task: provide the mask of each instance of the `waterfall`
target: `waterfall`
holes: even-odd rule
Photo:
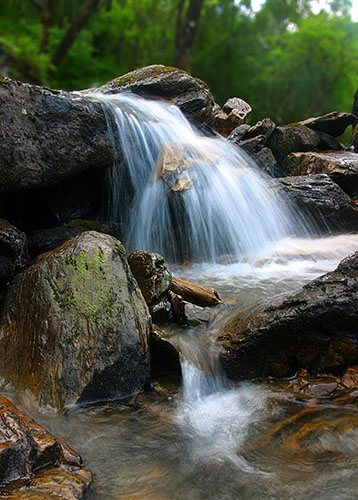
[[[125,229],[124,242],[128,250],[140,248],[161,253],[170,262],[183,262],[187,260],[216,261],[222,258],[233,261],[249,258],[268,245],[292,233],[293,217],[285,205],[265,184],[265,177],[257,168],[249,157],[235,145],[220,137],[208,137],[191,125],[178,108],[166,102],[150,100],[126,93],[111,95],[93,93],[88,96],[102,102],[106,114],[108,126],[114,144],[115,158],[114,164],[108,175],[106,191],[106,219],[115,222],[122,222]]]

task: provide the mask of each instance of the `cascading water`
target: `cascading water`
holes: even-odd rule
[[[206,137],[192,126],[177,107],[161,101],[148,100],[130,94],[107,95],[96,93],[89,96],[103,103],[116,154],[115,164],[109,175],[107,186],[107,218],[112,221],[124,223],[127,249],[141,249],[160,252],[170,262],[191,260],[214,261],[224,257],[234,260],[251,257],[271,243],[291,234],[299,224],[293,215],[277,196],[265,185],[264,178],[247,155],[236,146],[220,137]]]

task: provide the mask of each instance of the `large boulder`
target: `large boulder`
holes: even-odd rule
[[[43,498],[63,500],[84,500],[87,496],[92,479],[92,474],[87,468],[82,466],[81,457],[65,443],[51,434],[19,409],[14,406],[10,401],[0,395],[0,478],[1,496],[13,500],[22,499],[38,499]],[[28,480],[23,482],[17,480]]]
[[[344,190],[350,196],[354,195],[358,190],[358,155],[349,151],[338,151],[340,152],[302,153],[293,153],[288,156],[283,163],[282,168],[287,175],[297,175],[326,174]]]
[[[153,65],[135,70],[109,82],[94,91],[105,93],[117,93],[124,90],[128,90],[134,93],[145,96],[165,99],[178,106],[187,117],[195,122],[205,126],[210,126],[213,122],[213,110],[215,106],[215,101],[207,85],[202,81],[193,77],[188,73],[182,70],[162,65]]]
[[[270,188],[286,201],[289,206],[293,206],[297,208],[299,213],[303,215],[311,224],[311,230],[317,234],[327,234],[327,232],[341,233],[346,232],[358,232],[358,208],[349,196],[335,183],[326,174],[315,174],[317,175],[286,177],[274,179],[268,181]]]
[[[22,267],[26,263],[27,259],[26,235],[17,228],[5,220],[0,219],[0,288],[5,285],[12,276],[16,270]]]
[[[92,102],[76,93],[57,91],[21,83],[3,77],[0,81],[0,192],[9,191],[13,192],[21,191],[40,186],[50,186],[77,175],[92,168],[105,167],[112,165],[112,145],[107,129],[106,120],[100,103]]]
[[[342,145],[334,138],[323,132],[313,130],[303,125],[297,124],[292,124],[276,128],[269,137],[266,144],[273,152],[277,161],[281,164],[287,155],[293,152],[322,151],[331,150],[337,151],[342,150]]]
[[[281,377],[293,375],[299,367],[303,367],[313,374],[322,373],[340,374],[347,366],[358,364],[358,334],[357,330],[358,312],[358,251],[342,261],[336,270],[312,281],[295,294],[278,296],[267,303],[263,302],[239,311],[217,327],[216,338],[222,347],[221,360],[225,371],[229,377],[235,380],[250,378],[274,376]]]
[[[78,402],[118,399],[143,390],[149,375],[149,361],[148,338],[151,322],[146,304],[128,265],[124,249],[119,241],[108,235],[91,231],[83,233],[51,252],[41,255],[12,282],[5,299],[4,313],[0,327],[0,376],[16,390],[29,390],[37,397],[40,406],[49,406],[62,410]]]

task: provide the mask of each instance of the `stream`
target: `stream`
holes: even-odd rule
[[[153,389],[128,401],[74,408],[64,416],[37,412],[30,396],[26,394],[4,394],[15,403],[80,453],[85,463],[94,473],[95,499],[102,500],[137,499],[154,500],[208,500],[299,499],[330,500],[355,498],[358,485],[358,412],[350,399],[298,398],[273,383],[261,382],[245,382],[235,385],[225,379],[215,359],[209,360],[211,366],[210,375],[199,370],[193,362],[182,355],[182,387],[166,396]],[[358,248],[358,234],[314,239],[286,238],[269,246],[258,255],[255,262],[228,264],[199,263],[189,266],[176,266],[172,269],[175,275],[218,288],[221,295],[235,302],[231,307],[244,306],[284,291],[295,290],[317,276],[333,269],[342,258]],[[192,354],[197,340],[206,328],[201,326],[194,328],[177,327],[167,333],[181,338],[181,342]]]

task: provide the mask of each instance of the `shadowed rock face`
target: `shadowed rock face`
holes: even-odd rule
[[[21,231],[6,221],[7,220],[0,219],[0,286],[4,286],[16,270],[24,265],[28,258],[26,244],[26,235]]]
[[[322,116],[307,119],[303,121],[299,122],[299,124],[304,125],[313,130],[324,132],[334,137],[338,137],[344,133],[347,127],[355,122],[355,118],[353,114],[349,113],[345,113],[333,111]]]
[[[0,329],[0,375],[17,390],[28,389],[38,398],[41,406],[49,405],[61,410],[78,402],[117,399],[142,390],[149,376],[149,361],[148,338],[151,322],[147,307],[128,266],[124,249],[118,240],[110,236],[91,231],[83,233],[53,251],[42,255],[20,274],[10,286],[5,301],[4,315]]]
[[[92,480],[92,474],[87,468],[83,467],[81,457],[67,445],[36,423],[4,397],[0,396],[0,482],[1,492],[7,498],[13,499],[26,498],[49,498],[69,500],[79,500],[87,498],[86,494]]]
[[[312,281],[296,294],[278,296],[269,303],[260,303],[240,311],[218,327],[216,338],[223,348],[221,359],[225,370],[230,378],[235,379],[274,376],[292,376],[299,367],[303,367],[313,374],[325,372],[332,373],[342,372],[347,366],[357,364],[358,360],[358,334],[357,330],[358,310],[358,251],[342,261],[336,270]]]
[[[112,162],[112,146],[107,133],[107,126],[101,104],[89,101],[77,94],[46,89],[2,78],[0,85],[0,192],[9,191],[13,192],[21,191],[40,186],[49,186],[57,184],[66,178],[73,177],[84,171],[94,168],[110,166]]]
[[[141,95],[152,97],[156,97],[168,100],[179,107],[186,116],[199,124],[206,126],[210,126],[213,122],[213,112],[215,104],[214,98],[206,84],[202,81],[193,77],[187,72],[175,68],[167,67],[163,65],[152,65],[133,71],[113,80],[98,88],[98,91],[106,93],[115,93],[126,90]]]
[[[358,232],[358,208],[349,196],[334,182],[325,174],[285,177],[268,181],[270,187],[280,195],[290,205],[294,204],[312,225],[312,229],[319,234],[326,234],[330,232]]]

